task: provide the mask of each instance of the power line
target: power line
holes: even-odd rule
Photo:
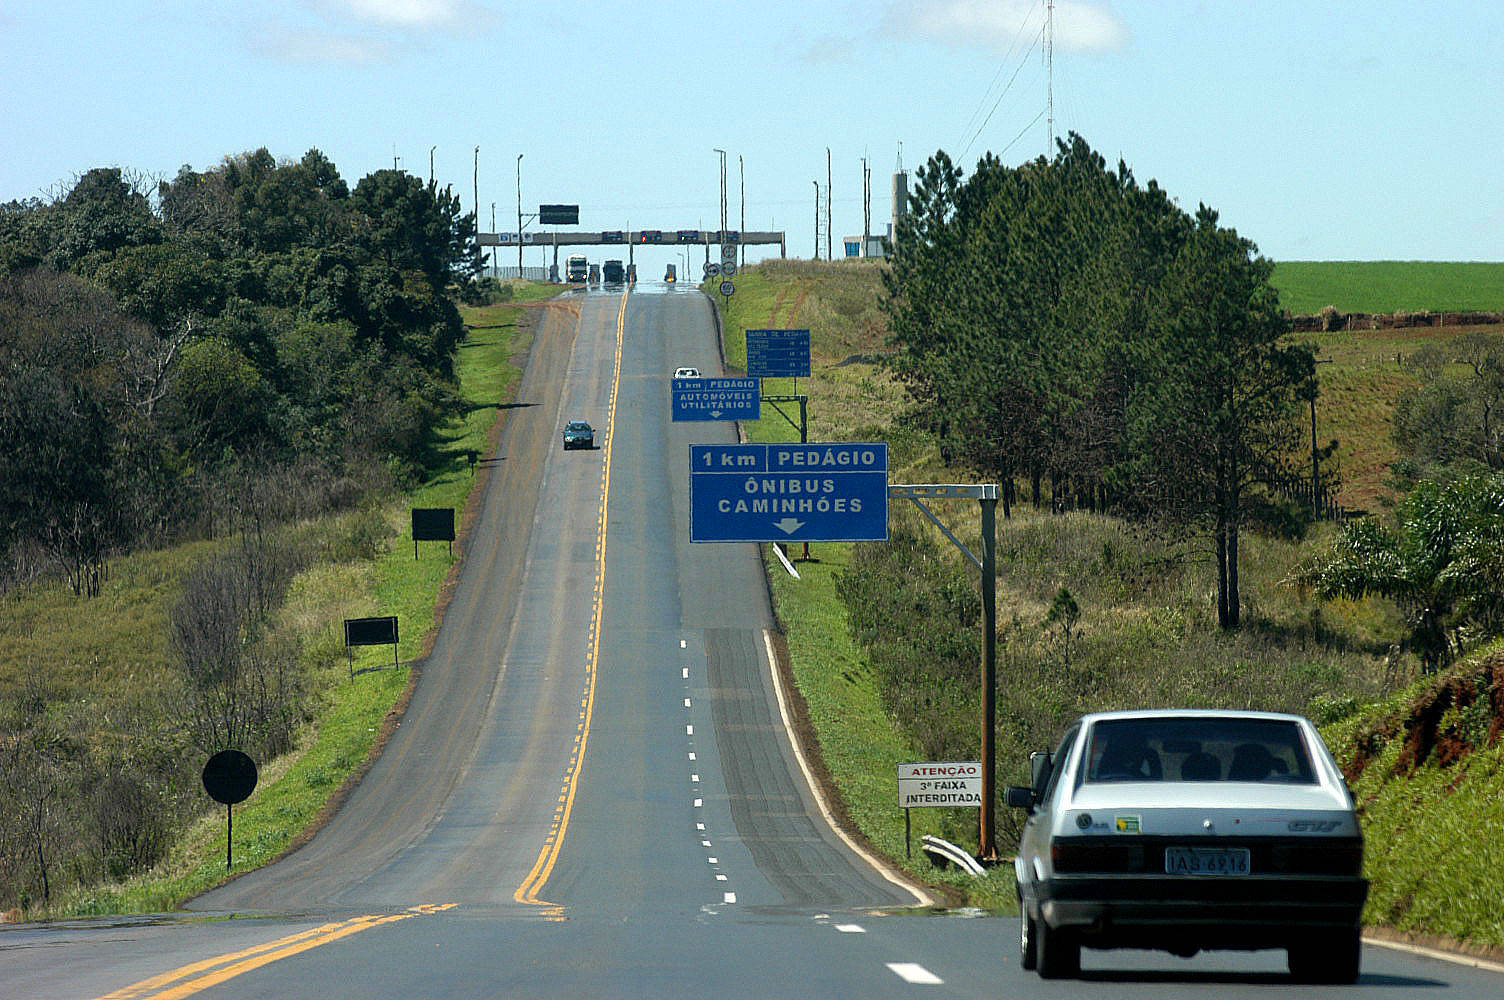
[[[959,158],[963,160],[971,147],[984,130],[1019,74],[1027,63],[1035,48],[1040,42],[1045,34],[1042,27],[1039,33],[1035,36],[1034,41],[1015,70],[1007,85],[994,103],[987,116],[967,143]],[[1040,117],[1044,116],[1042,111]]]
[[[971,126],[981,114],[982,108],[986,105],[987,99],[1008,65],[1020,40],[1025,37],[1030,20],[1037,11],[1038,7],[1031,7],[1026,10],[1024,20],[1015,33],[1009,49],[1000,61],[996,74],[984,92],[977,106],[963,128],[963,136],[970,130]],[[1014,74],[1015,78],[1018,72],[1016,69]],[[1011,78],[1008,85],[1011,86]]]

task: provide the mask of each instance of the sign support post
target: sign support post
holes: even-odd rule
[[[998,484],[966,485],[889,485],[888,492],[889,499],[910,499],[931,522],[936,525],[981,573],[983,613],[981,760],[982,799],[979,820],[979,859],[989,862],[998,861],[995,839],[996,595],[996,510],[998,499]],[[924,505],[924,499],[959,499],[977,499],[981,505],[982,555],[979,559]]]

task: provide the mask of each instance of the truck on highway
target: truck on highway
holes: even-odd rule
[[[588,261],[584,255],[570,255],[566,261],[566,282],[571,283],[585,283],[588,276]]]
[[[626,271],[621,260],[606,260],[603,267],[603,281],[608,284],[619,284],[626,281]]]

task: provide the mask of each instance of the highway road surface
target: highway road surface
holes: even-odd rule
[[[756,547],[688,543],[688,445],[735,440],[731,425],[669,422],[669,374],[681,365],[721,374],[710,301],[692,289],[640,286],[632,292],[589,291],[544,319],[488,478],[457,591],[408,713],[376,766],[329,824],[301,851],[194,901],[184,914],[0,928],[0,998],[225,998],[620,998],[1215,997],[1320,994],[1489,998],[1504,996],[1504,975],[1387,949],[1368,947],[1360,985],[1327,990],[1290,984],[1281,952],[1205,954],[1189,961],[1147,952],[1084,952],[1082,981],[1045,983],[1017,966],[1017,919],[949,912],[850,845],[828,822],[789,738],[770,660],[771,609]],[[567,419],[586,419],[597,428],[597,448],[563,452],[559,432]]]

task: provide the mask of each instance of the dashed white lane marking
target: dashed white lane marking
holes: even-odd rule
[[[724,874],[719,873],[715,875],[715,879],[719,881],[727,881],[728,877]]]
[[[688,668],[682,668],[682,677],[687,680],[689,676],[689,672]]]
[[[835,929],[842,933],[865,933],[865,928],[859,925],[853,924],[836,924]]]
[[[693,804],[694,808],[701,808],[703,803],[703,799],[697,798],[693,800]]]
[[[696,829],[700,831],[704,831],[706,826],[702,823],[696,823]]]
[[[940,985],[944,981],[917,963],[885,963],[890,970],[910,984],[921,985]]]
[[[687,648],[687,641],[682,639],[678,642],[681,648]]]
[[[708,864],[714,865],[719,863],[716,857],[710,856],[712,857],[708,857]]]
[[[692,707],[691,704],[691,699],[685,697],[684,702],[684,707],[688,708]]]
[[[693,761],[697,760],[695,752],[691,751],[688,755],[689,760]]]
[[[692,737],[693,733],[693,725],[686,725],[686,734]]]
[[[691,775],[691,779],[692,783],[699,783],[700,779],[699,774],[695,773]]]
[[[736,894],[733,892],[725,892],[723,898],[725,903],[736,903]]]

